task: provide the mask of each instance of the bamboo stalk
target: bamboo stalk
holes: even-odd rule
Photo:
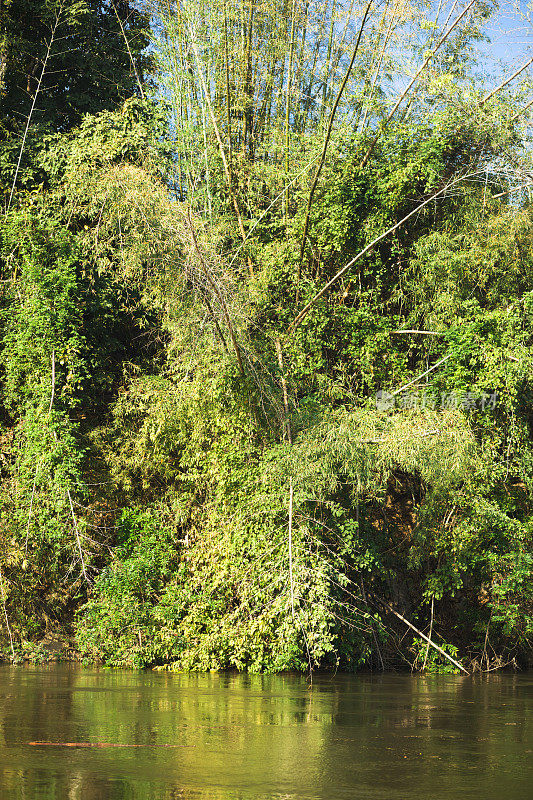
[[[200,250],[190,214],[190,209],[187,209],[189,227],[193,241],[194,247],[200,261],[209,284],[219,300],[228,329],[237,360],[240,373],[244,379],[245,373],[242,361],[241,353],[235,335],[228,309],[223,296],[212,276],[207,264]]]
[[[288,532],[289,558],[290,588],[291,601],[292,617],[295,618],[294,603],[294,593],[293,574],[292,551],[292,531],[293,509],[293,489],[292,476],[289,479],[289,528]]]
[[[434,595],[432,595],[431,606],[431,613],[429,635],[425,655],[422,669],[425,670],[427,662],[429,652],[430,642],[432,636],[434,616]]]
[[[390,332],[396,334],[418,334],[431,335],[438,336],[443,335],[443,332],[433,331],[420,330],[416,329],[400,329]]]
[[[299,54],[297,58],[298,62],[298,67],[296,77],[296,85],[298,93],[298,96],[301,96],[302,80],[302,75],[304,64],[304,57],[307,32],[309,0],[305,0],[305,5],[303,15],[301,42],[299,48]],[[300,131],[301,115],[301,106],[297,105],[297,114],[294,126],[296,130]]]
[[[369,0],[363,15],[352,57],[336,97],[329,119],[320,159],[309,194],[303,231],[298,269],[296,302],[298,302],[299,294],[299,285],[301,274],[301,267],[303,259],[308,229],[311,207],[314,195],[324,163],[336,113],[342,95],[352,70],[358,51],[363,31],[373,0]]]
[[[78,550],[79,553],[83,576],[86,582],[89,583],[89,579],[86,570],[85,561],[81,544],[81,538],[77,521],[74,510],[73,505],[71,494],[69,489],[67,489],[67,495],[69,502],[71,512]]]
[[[5,213],[6,217],[9,212],[13,198],[16,184],[19,172],[28,132],[35,108],[37,100],[46,71],[47,63],[49,59],[62,12],[64,3],[62,2],[58,9],[54,24],[51,31],[51,36],[46,51],[40,76],[34,93],[30,110],[27,118],[20,149],[14,176],[8,201]]]
[[[277,195],[267,208],[256,221],[253,226],[249,231],[247,235],[247,241],[251,236],[251,235],[258,226],[262,220],[279,200],[282,199],[285,193],[285,186],[281,192]],[[288,185],[291,186],[306,172],[310,169],[316,159],[312,159],[293,179]],[[239,246],[234,253],[232,259],[229,264],[229,268],[232,266],[239,252],[246,243],[244,240]]]
[[[439,360],[433,365],[422,373],[418,375],[413,379],[398,389],[391,393],[391,396],[395,396],[403,391],[410,386],[417,382],[424,377],[434,370],[443,363],[451,358],[452,354],[448,354],[448,355]]]
[[[210,186],[210,176],[208,152],[207,133],[207,129],[204,106],[203,103],[201,108],[202,112],[202,129],[204,145],[205,180],[206,185],[207,207],[207,213],[206,215],[212,223],[212,202]]]
[[[399,3],[395,2],[392,10],[390,22],[388,27],[379,58],[378,63],[373,76],[369,92],[366,98],[365,109],[363,118],[360,129],[364,131],[374,95],[376,83],[380,73],[383,61],[390,38],[396,17],[396,9],[399,8]]]
[[[303,112],[302,119],[301,132],[304,134],[311,104],[311,92],[313,87],[315,75],[315,70],[320,48],[321,39],[324,29],[328,0],[325,0],[321,21],[321,25],[316,37],[312,64],[309,73],[309,81],[307,87],[307,96],[304,113]]]
[[[225,101],[226,105],[227,123],[228,153],[228,168],[231,184],[233,187],[232,160],[232,144],[231,121],[231,97],[230,84],[229,61],[228,31],[227,14],[227,1],[225,0],[224,5],[224,45],[225,67],[225,84],[226,96]]]
[[[242,152],[244,157],[246,154],[246,149],[251,132],[251,117],[253,105],[253,99],[251,93],[251,81],[252,71],[251,67],[252,49],[252,35],[254,15],[254,0],[249,0],[249,6],[248,21],[246,27],[246,39],[244,69],[244,79],[243,83],[244,95],[243,129],[242,144]]]
[[[232,184],[231,175],[220,132],[214,113],[207,85],[206,84],[200,59],[192,27],[188,24],[192,47],[202,88],[207,104],[211,120],[217,141],[220,153],[228,186],[228,189],[236,215],[240,234],[244,244],[246,240],[246,235],[239,206],[237,200]],[[253,278],[253,272],[251,262],[248,256],[248,265]]]
[[[30,501],[26,531],[25,547],[27,551],[33,506],[40,460],[38,460],[36,465]],[[55,350],[52,350],[51,363],[51,394],[48,412],[49,417],[52,411],[55,393]]]
[[[227,354],[229,352],[225,338],[222,332],[218,321],[208,298],[205,294],[203,298],[209,313],[212,319],[224,349]]]
[[[346,35],[348,31],[351,19],[355,0],[350,0],[350,5],[346,17],[346,22],[343,29],[339,42],[336,48],[337,52],[334,60],[332,73],[334,75],[338,67],[339,62],[342,55],[343,48]],[[386,0],[387,4],[390,0]]]
[[[287,329],[287,335],[291,335],[317,301],[358,261],[371,250],[380,242],[404,224],[413,216],[418,213],[427,205],[453,186],[462,181],[477,174],[478,173],[470,173],[470,174],[458,177],[457,179],[448,183],[417,206],[396,224],[392,226],[383,233],[377,237],[364,248],[328,281],[322,288],[306,305],[296,316]]]
[[[9,636],[12,655],[13,659],[15,659],[15,655],[13,638],[11,629],[7,613],[5,592],[4,589],[4,579],[1,567],[0,565],[0,585],[2,596],[2,602],[6,627]]]
[[[280,338],[276,336],[275,343],[276,350],[281,376],[285,421],[285,425],[287,437],[289,444],[292,445],[292,435],[288,399],[287,384],[285,376],[284,368],[283,355]]]
[[[501,83],[487,95],[481,100],[479,105],[481,106],[494,96],[496,93],[506,86],[515,78],[523,72],[533,61],[533,56],[523,65],[511,75],[511,76]]]
[[[391,120],[405,97],[429,64],[431,60],[440,48],[470,9],[478,0],[470,0],[470,2],[453,23],[442,35],[432,51],[426,57],[422,65],[411,80],[406,88],[399,96],[393,108],[383,123],[379,128],[367,150],[360,165],[361,170],[365,167],[383,131]]]
[[[324,117],[326,110],[326,104],[328,92],[328,80],[330,77],[330,65],[335,24],[335,12],[336,0],[332,0],[330,23],[326,61],[324,74],[322,94],[322,103],[320,113],[320,124],[323,124]]]
[[[290,102],[292,83],[292,75],[294,48],[294,39],[296,8],[296,0],[293,0],[292,5],[289,56],[287,76],[286,99],[285,124],[285,166],[286,180],[289,176],[290,158],[290,130],[289,126],[290,116]],[[289,187],[287,183],[286,187],[285,204],[285,223],[288,224],[289,208]]]
[[[135,77],[139,88],[140,94],[142,99],[145,100],[145,96],[142,84],[138,72],[125,31],[123,24],[114,2],[110,0],[111,4],[121,30],[121,32],[125,42],[131,64],[134,71]]]
[[[533,100],[530,100],[525,106],[512,116],[510,121],[514,121],[518,118],[533,105]]]
[[[80,557],[80,560],[83,576],[88,584],[89,580],[86,569],[85,561],[81,544],[81,537],[77,521],[74,510],[72,498],[69,487],[66,492],[69,502],[77,546]],[[49,410],[49,414],[51,413],[55,391],[55,349],[52,352],[52,389]],[[53,434],[54,439],[57,444],[58,440],[56,431],[54,429]],[[28,521],[28,530],[27,535],[29,532],[29,518]],[[33,494],[32,496],[32,503],[33,501]]]

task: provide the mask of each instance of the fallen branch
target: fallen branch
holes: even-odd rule
[[[467,675],[469,675],[469,673],[463,665],[462,665],[440,647],[408,620],[387,603],[382,600],[378,600],[384,607],[405,624],[418,635],[424,639],[427,643],[448,660],[457,668]]]
[[[98,748],[108,747],[115,748],[180,748],[184,745],[160,744],[130,744],[99,742],[62,742],[40,741],[27,742],[29,746],[47,746],[85,748],[93,747]]]

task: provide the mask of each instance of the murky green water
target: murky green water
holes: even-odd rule
[[[42,668],[0,668],[0,800],[228,800],[322,798],[330,800],[429,800],[531,800],[533,796],[533,675],[493,675],[487,678],[386,676],[317,676],[310,689],[307,679],[296,676],[182,675],[101,671],[64,667]],[[68,747],[28,744],[35,741],[120,744],[126,747]]]

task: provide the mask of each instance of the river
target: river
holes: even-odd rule
[[[533,674],[493,674],[485,677],[388,675],[314,675],[312,685],[306,677],[292,675],[178,674],[97,670],[66,665],[45,667],[0,667],[0,800],[367,800],[531,800],[533,796]]]

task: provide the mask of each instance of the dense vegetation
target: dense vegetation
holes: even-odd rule
[[[216,3],[11,1],[0,10],[0,188],[4,204],[0,224],[0,633],[4,658],[44,658],[52,638],[67,642],[84,658],[115,666],[265,670],[410,666],[419,669],[454,669],[445,652],[471,670],[526,665],[531,661],[533,626],[533,216],[529,199],[530,157],[524,126],[529,85],[523,74],[494,92],[479,76],[473,53],[493,8],[477,2],[435,10],[399,2],[360,5]]]

